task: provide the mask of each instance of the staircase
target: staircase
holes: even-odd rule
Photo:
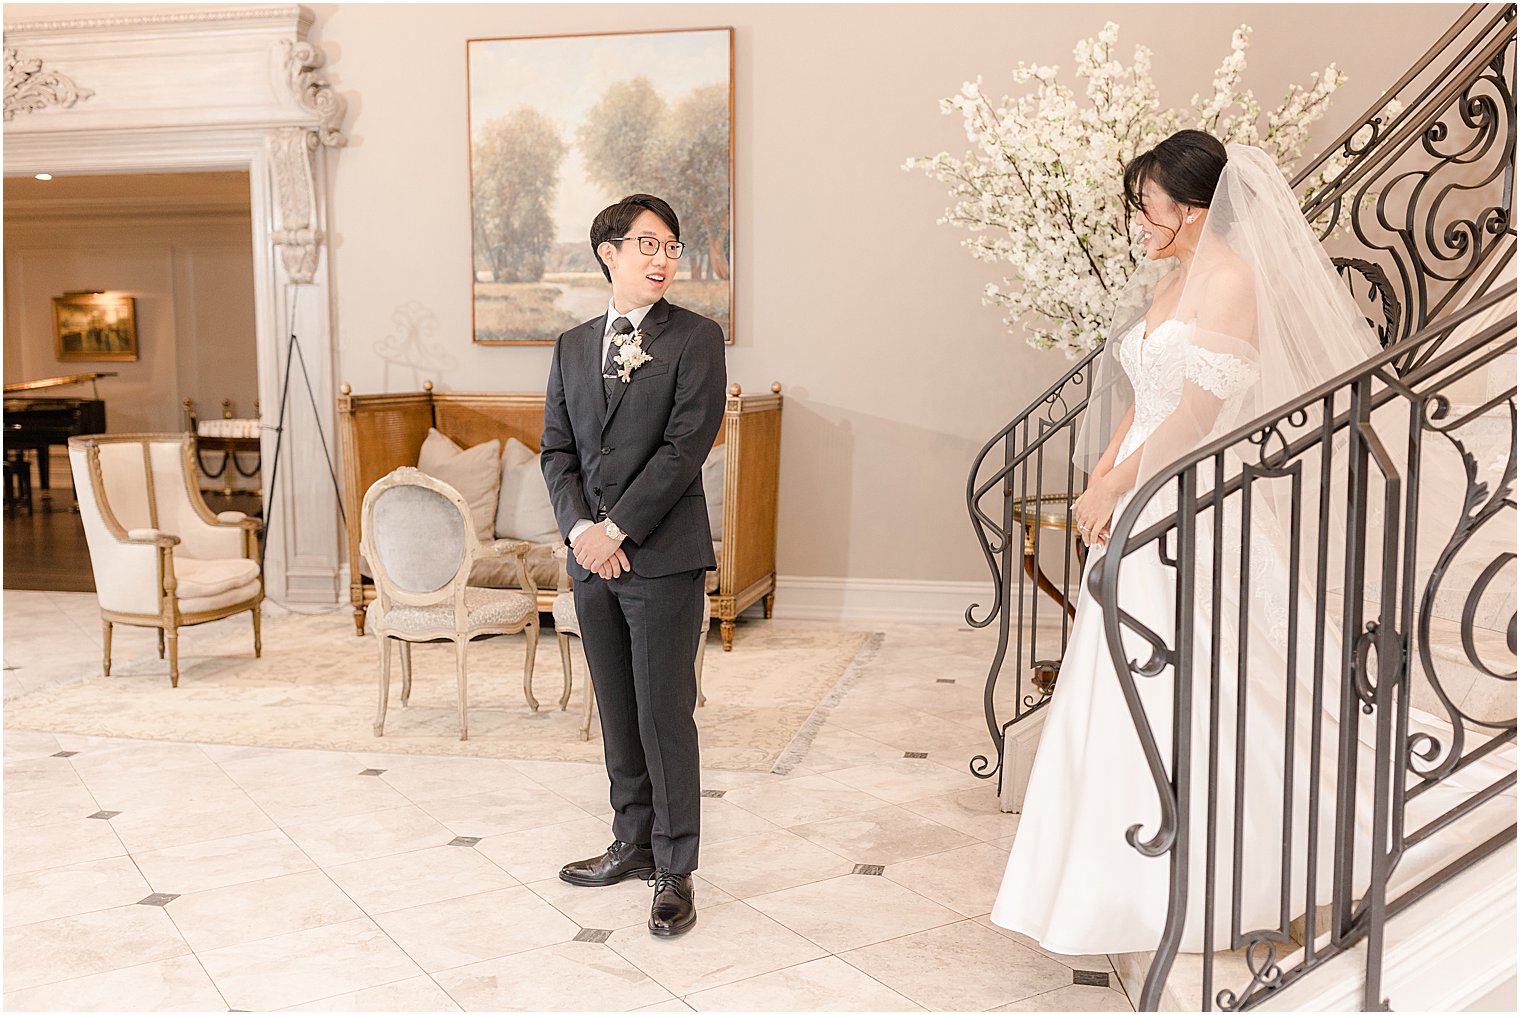
[[[1136,552],[1159,545],[1178,570],[1177,626],[1153,631],[1115,610],[1105,614],[1106,634],[1150,764],[1164,819],[1136,848],[1171,865],[1172,895],[1167,932],[1152,953],[1114,957],[1132,998],[1145,1010],[1460,1008],[1513,1001],[1515,966],[1515,282],[1515,6],[1475,4],[1359,121],[1298,173],[1296,188],[1339,152],[1346,168],[1301,206],[1385,345],[1382,353],[1302,399],[1197,451],[1143,485],[1119,519],[1089,588],[1098,601],[1116,602],[1119,575]],[[1347,495],[1302,505],[1305,518],[1342,511],[1356,552],[1347,557],[1345,588],[1361,594],[1336,598],[1320,576],[1314,616],[1299,617],[1299,631],[1328,620],[1350,635],[1345,665],[1324,675],[1325,694],[1343,703],[1342,742],[1323,745],[1332,757],[1354,751],[1358,723],[1377,744],[1374,842],[1354,841],[1349,817],[1307,844],[1308,851],[1333,850],[1337,871],[1332,898],[1315,923],[1232,928],[1232,951],[1193,956],[1179,952],[1190,865],[1204,862],[1180,845],[1231,816],[1191,812],[1192,782],[1220,779],[1210,766],[1194,765],[1184,718],[1208,707],[1211,674],[1191,673],[1187,616],[1220,603],[1214,575],[1194,572],[1185,560],[1209,514],[1248,503],[1258,482],[1322,460],[1328,477],[1331,445],[1348,450]],[[971,761],[973,774],[998,781],[1005,808],[1016,809],[1048,696],[1035,676],[1059,663],[1070,628],[1060,595],[1074,602],[1081,561],[1059,521],[1081,489],[1070,461],[1090,390],[1096,352],[1078,363],[982,447],[968,479],[967,508],[994,582],[992,601],[967,610],[968,623],[1000,631],[983,698],[992,751]],[[1181,743],[1153,738],[1136,690],[1159,673],[1172,684]],[[1466,490],[1421,490],[1443,453],[1466,480]],[[1172,496],[1183,508],[1141,529],[1140,513],[1157,496]],[[1402,420],[1400,448],[1371,436],[1373,417]],[[1353,766],[1349,781],[1337,772],[1338,815],[1359,806]],[[1446,517],[1418,513],[1434,493],[1455,493],[1460,504]],[[1306,562],[1330,555],[1311,525],[1298,534]],[[1124,646],[1139,635],[1156,648],[1152,660],[1127,660]],[[1231,926],[1228,891],[1213,926]],[[1364,859],[1371,873],[1354,879],[1351,856]],[[1284,898],[1283,914],[1305,906]]]

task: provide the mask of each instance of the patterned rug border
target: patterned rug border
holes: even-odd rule
[[[840,678],[814,709],[787,747],[783,750],[771,770],[772,774],[785,776],[801,763],[810,749],[817,734],[844,696],[859,680],[879,651],[884,640],[884,632],[871,632],[868,637],[849,662]]]
[[[846,659],[839,677],[830,686],[767,768],[737,762],[723,756],[722,746],[711,762],[704,759],[704,767],[785,775],[794,770],[806,757],[819,730],[876,656],[884,638],[883,632],[858,629],[844,629],[832,633],[860,638],[858,646]],[[205,739],[187,738],[172,730],[159,733],[140,730],[120,733],[35,721],[35,717],[16,719],[14,707],[24,699],[45,698],[89,679],[88,672],[46,687],[29,690],[5,699],[3,729],[20,731],[62,733],[149,743],[174,743],[261,747],[272,749],[354,751],[362,749],[307,742],[270,745],[239,736]],[[445,749],[423,744],[405,744],[389,741],[377,753],[439,757],[502,757],[508,760],[544,760],[534,752],[498,754],[461,750],[452,743]],[[309,620],[344,612],[340,610],[289,610],[276,607],[266,612],[266,620]],[[144,662],[151,663],[155,652],[149,649],[125,661],[124,670]],[[230,633],[216,641],[237,644],[245,635]],[[600,749],[595,760],[585,759],[589,763],[601,763]],[[552,627],[545,632],[552,644]]]

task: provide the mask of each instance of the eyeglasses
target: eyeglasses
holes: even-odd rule
[[[611,242],[621,242],[625,240],[637,240],[640,253],[647,256],[653,256],[659,251],[661,244],[657,238],[652,236],[641,236],[637,237],[621,237],[611,238]],[[685,245],[679,241],[673,240],[664,243],[664,248],[668,256],[674,260],[681,257]]]

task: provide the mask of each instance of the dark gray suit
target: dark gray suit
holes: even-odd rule
[[[599,704],[616,839],[653,847],[657,867],[685,874],[697,868],[700,813],[699,763],[694,712],[696,694],[694,664],[703,613],[704,573],[716,567],[700,472],[722,422],[726,378],[722,331],[715,322],[662,300],[654,304],[641,324],[644,351],[653,357],[605,397],[602,374],[604,315],[566,332],[557,341],[548,383],[542,444],[542,465],[561,533],[566,537],[577,520],[612,518],[627,535],[623,545],[632,571],[607,582],[568,558],[582,636]]]

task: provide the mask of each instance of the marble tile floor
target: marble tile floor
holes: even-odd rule
[[[575,889],[555,877],[562,862],[598,853],[611,840],[605,775],[597,765],[120,740],[6,730],[4,736],[4,1004],[8,1010],[657,1010],[1131,1010],[1108,957],[1052,955],[987,920],[1018,818],[998,812],[994,784],[971,776],[966,762],[988,747],[980,689],[991,643],[985,632],[894,624],[881,626],[883,645],[788,775],[704,771],[703,858],[698,874],[699,925],[683,938],[656,941],[645,930],[650,889],[638,880],[609,889]],[[6,698],[76,678],[99,656],[98,616],[87,594],[5,593]]]

